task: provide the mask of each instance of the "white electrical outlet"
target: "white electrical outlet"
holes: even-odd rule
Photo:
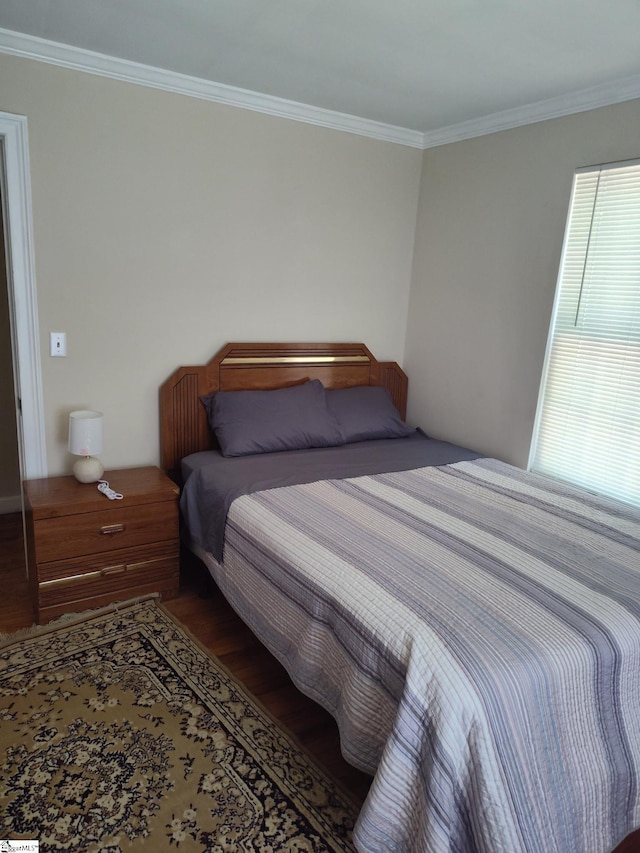
[[[66,344],[66,333],[62,332],[50,332],[50,355],[53,357],[64,357],[67,355]]]

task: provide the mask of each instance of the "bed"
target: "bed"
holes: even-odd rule
[[[435,441],[405,423],[408,378],[395,362],[379,362],[363,344],[228,344],[204,366],[178,368],[160,390],[162,467],[181,482],[184,536],[239,615],[286,668],[298,687],[334,714],[346,759],[374,777],[355,830],[356,847],[363,852],[610,853],[640,822],[640,511],[530,473],[445,442]]]

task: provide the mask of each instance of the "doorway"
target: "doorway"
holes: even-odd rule
[[[27,119],[23,116],[0,112],[0,183],[2,187],[4,213],[5,248],[8,261],[6,265],[14,363],[14,381],[20,399],[21,429],[18,436],[21,455],[21,471],[24,479],[33,479],[47,476],[46,450],[39,342],[39,328],[36,296],[28,136],[27,131]]]
[[[2,415],[0,419],[0,576],[3,592],[0,602],[0,633],[11,631],[33,622],[28,585],[28,566],[24,544],[24,512],[22,502],[22,480],[47,476],[41,381],[33,250],[30,175],[26,117],[0,112],[0,403]]]
[[[3,414],[0,420],[0,515],[6,515],[22,511],[20,465],[17,424],[15,414],[15,403],[17,396],[15,392],[9,299],[7,267],[6,260],[2,187],[0,183],[0,410]]]
[[[2,414],[0,421],[0,576],[8,607],[0,609],[0,632],[7,632],[22,627],[26,602],[29,596],[24,532],[25,528],[22,494],[18,429],[16,410],[17,397],[14,380],[14,370],[10,312],[10,300],[3,207],[2,183],[0,181],[0,410]]]

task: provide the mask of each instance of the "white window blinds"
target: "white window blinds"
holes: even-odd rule
[[[576,174],[546,359],[531,457],[531,468],[635,504],[640,505],[640,162],[597,168]]]

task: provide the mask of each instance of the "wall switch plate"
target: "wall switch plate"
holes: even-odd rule
[[[53,357],[64,357],[67,355],[66,346],[66,333],[62,332],[50,332],[50,355]]]

